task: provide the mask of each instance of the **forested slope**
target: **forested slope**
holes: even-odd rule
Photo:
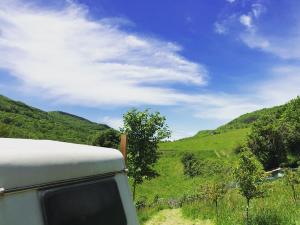
[[[31,107],[21,102],[12,100],[4,96],[0,95],[0,136],[5,137],[40,139],[46,139],[64,141],[68,142],[89,144],[95,135],[100,132],[109,128],[107,125],[95,123],[83,118],[63,112],[55,111],[57,112],[46,112],[36,108]]]

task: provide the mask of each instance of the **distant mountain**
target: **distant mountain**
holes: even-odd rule
[[[20,138],[43,139],[56,140],[68,142],[90,144],[93,137],[99,132],[110,128],[109,126],[92,122],[84,118],[64,112],[59,111],[47,112],[41,110],[27,105],[21,102],[10,99],[0,94],[0,136]]]

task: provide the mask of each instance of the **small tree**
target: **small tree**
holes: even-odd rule
[[[297,200],[296,186],[300,184],[300,180],[299,171],[294,171],[290,169],[285,169],[285,179],[287,184],[291,187],[293,195],[293,198],[296,204]]]
[[[224,197],[228,190],[226,186],[226,182],[223,180],[217,180],[219,181],[215,181],[205,186],[205,190],[204,191],[207,198],[211,201],[212,201],[215,207],[215,212],[217,220],[218,220],[219,215],[219,211],[218,209],[219,205],[219,201],[224,198]]]
[[[264,192],[262,187],[262,183],[265,177],[265,174],[263,170],[262,164],[257,160],[249,148],[245,147],[240,155],[238,164],[234,171],[234,175],[237,183],[238,183],[241,194],[245,197],[247,202],[246,213],[246,224],[248,225],[249,221],[249,213],[250,201],[254,198],[263,197]]]
[[[118,148],[118,147],[120,140],[120,136],[119,132],[113,129],[109,129],[102,131],[94,137],[93,141],[92,142],[93,145],[98,146],[112,148]]]
[[[154,168],[154,164],[158,161],[158,143],[162,140],[166,138],[170,137],[170,131],[166,123],[166,117],[161,116],[159,112],[154,113],[150,113],[148,109],[144,111],[139,111],[136,109],[132,109],[123,115],[124,126],[121,130],[121,132],[126,133],[128,138],[128,151],[127,159],[129,172],[129,176],[133,178],[133,197],[135,200],[136,189],[136,185],[142,183],[144,179],[149,179],[153,178],[158,175]]]

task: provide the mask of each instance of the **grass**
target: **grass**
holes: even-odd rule
[[[250,130],[249,128],[245,128],[241,129],[227,130],[229,131],[214,134],[212,131],[201,132],[193,137],[187,138],[173,142],[166,142],[161,144],[160,149],[162,151],[191,152],[198,152],[204,154],[208,154],[208,156],[213,155],[216,151],[220,154],[225,156],[232,153],[232,149],[245,140],[246,136]]]
[[[256,199],[251,202],[250,213],[251,225],[295,225],[300,224],[300,218],[299,205],[295,203],[289,190],[283,180],[277,180],[270,185],[268,197]],[[238,192],[238,190],[234,189],[229,192],[221,202],[219,210],[219,218],[217,219],[214,211],[214,207],[210,202],[200,201],[194,204],[183,205],[182,210],[184,217],[191,219],[209,219],[218,225],[230,225],[234,224],[236,225],[245,224],[245,200]]]
[[[181,209],[164,209],[157,214],[150,220],[147,223],[146,221],[146,225],[175,225],[173,224],[182,225],[212,225],[211,221],[209,220],[191,220],[187,218],[184,218],[182,215]]]
[[[201,184],[207,180],[210,176],[201,176],[194,179],[190,179],[183,175],[183,169],[181,161],[181,157],[184,152],[193,152],[203,159],[228,164],[232,161],[233,157],[232,149],[244,141],[249,129],[240,129],[238,130],[234,130],[214,135],[203,133],[194,137],[174,142],[162,143],[160,147],[161,156],[156,166],[156,168],[160,176],[149,181],[146,181],[141,185],[137,187],[137,200],[142,199],[146,199],[146,201],[151,202],[156,197],[167,199],[181,197],[185,194],[193,192]]]
[[[216,218],[214,204],[205,200],[199,200],[192,203],[187,203],[182,205],[180,210],[175,209],[165,202],[181,199],[185,195],[191,195],[197,193],[200,186],[209,182],[214,179],[218,178],[218,174],[213,171],[214,165],[222,164],[228,167],[232,166],[236,158],[234,152],[234,148],[245,141],[249,128],[242,128],[244,129],[229,130],[214,134],[210,131],[201,132],[193,137],[173,142],[161,143],[160,148],[161,156],[156,166],[160,176],[150,181],[146,181],[137,188],[137,200],[142,200],[149,206],[156,199],[164,200],[165,204],[147,207],[138,211],[141,224],[196,224],[201,220],[204,225],[203,221],[210,221],[209,224],[222,225],[236,225],[245,224],[245,200],[240,194],[237,189],[231,189],[220,203],[219,214],[218,219]],[[285,184],[283,179],[270,182],[267,197],[253,200],[251,204],[250,214],[251,218],[251,225],[300,225],[300,219],[299,206],[294,203],[290,189]],[[204,166],[207,167],[204,174],[198,177],[192,178],[187,178],[183,173],[181,158],[185,152],[192,152],[205,162]],[[168,219],[168,217],[174,217],[178,219],[173,221]],[[300,194],[300,187],[298,191]]]

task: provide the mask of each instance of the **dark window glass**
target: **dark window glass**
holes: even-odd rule
[[[68,185],[49,189],[41,190],[40,191],[41,200],[45,223],[47,225],[126,225],[126,219],[116,182],[113,178],[106,178],[100,180],[81,183]]]

